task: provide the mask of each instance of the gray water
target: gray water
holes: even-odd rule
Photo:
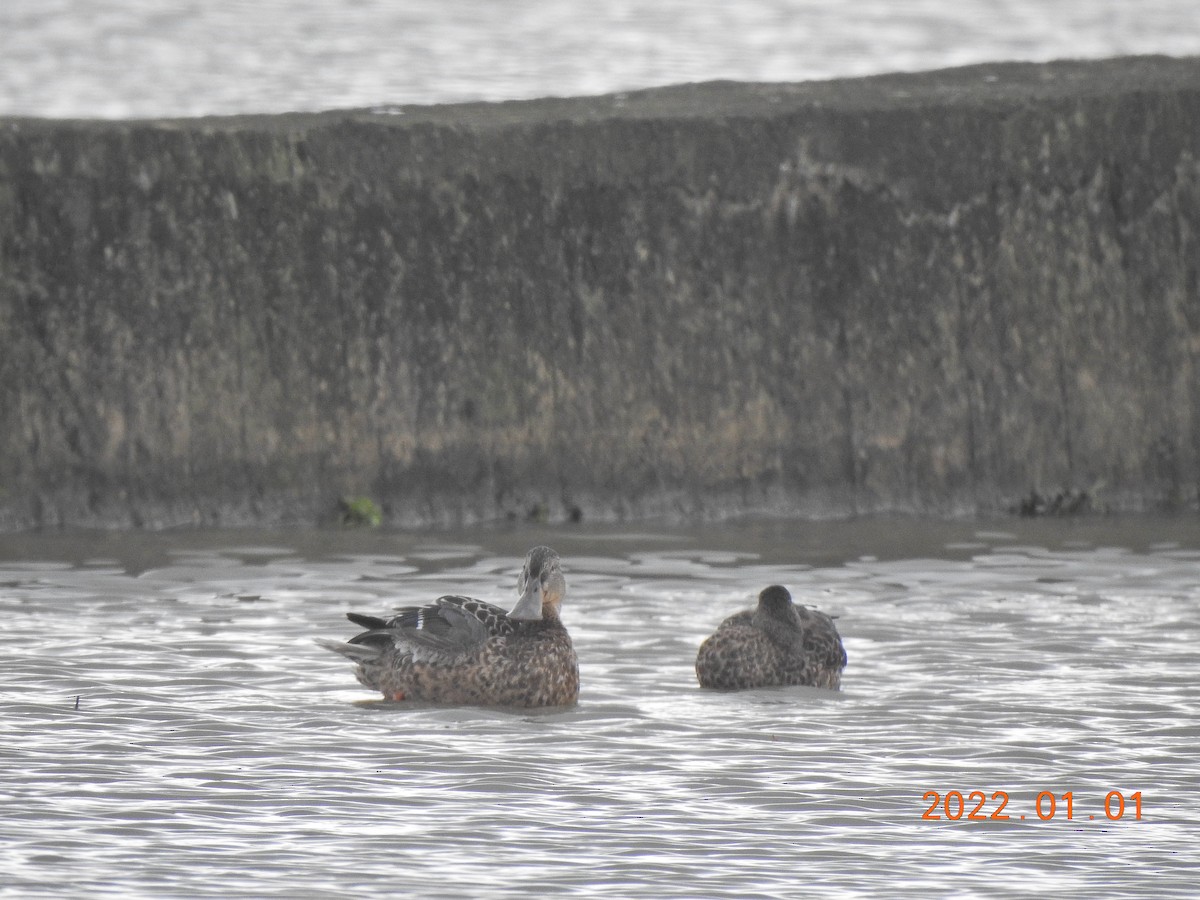
[[[408,896],[747,897],[936,895],[941,896],[1195,896],[1197,864],[1200,625],[1200,520],[1135,518],[1068,521],[751,523],[699,530],[521,529],[426,535],[370,532],[0,535],[0,897]],[[356,684],[347,663],[311,641],[355,633],[344,611],[378,612],[455,591],[509,604],[523,551],[545,541],[563,554],[570,589],[563,611],[581,660],[582,692],[576,708],[538,713],[382,703]],[[699,641],[770,582],[837,616],[850,660],[841,694],[799,687],[724,694],[699,690],[691,668]],[[946,793],[959,790],[983,819],[947,819]],[[924,820],[930,790],[939,793],[938,820]]]
[[[988,61],[1102,57],[1146,53],[1200,55],[1200,5],[1194,0],[937,0],[744,0],[722,3],[705,0],[380,0],[258,0],[251,2],[165,0],[5,0],[0,5],[0,114],[63,117],[134,117],[269,112],[603,93],[673,83],[710,80],[793,81],[935,68]]]

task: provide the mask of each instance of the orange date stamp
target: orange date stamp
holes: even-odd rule
[[[923,801],[929,804],[920,817],[924,820],[978,821],[999,820],[1025,820],[1028,815],[1015,809],[1009,809],[1010,795],[1005,791],[995,791],[990,794],[979,790],[964,792],[957,790],[942,792],[930,790],[923,793]],[[1117,790],[1111,790],[1104,796],[1102,807],[1097,803],[1094,812],[1076,811],[1074,792],[1068,791],[1057,795],[1052,791],[1046,790],[1038,793],[1027,818],[1043,821],[1055,819],[1117,821],[1132,813],[1131,818],[1141,821],[1143,811],[1141,790],[1127,795]]]

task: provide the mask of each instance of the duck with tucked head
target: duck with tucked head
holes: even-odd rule
[[[524,707],[550,707],[574,704],[578,693],[578,664],[572,642],[558,615],[567,588],[558,554],[547,546],[530,549],[517,582],[520,598],[510,612],[483,601],[460,596],[443,596],[427,606],[401,608],[388,620],[349,612],[349,620],[368,629],[345,642],[318,639],[319,644],[354,661],[359,682],[393,700],[415,700],[451,705],[478,705]]]
[[[789,592],[783,586],[771,585],[760,593],[757,608],[744,610],[725,619],[716,630],[700,647],[696,661],[696,673],[702,688],[741,689],[781,685],[807,685],[838,690],[847,658],[833,619],[817,610],[794,604]]]

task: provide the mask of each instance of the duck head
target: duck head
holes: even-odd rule
[[[787,589],[779,585],[771,585],[760,592],[758,606],[754,616],[755,621],[773,621],[797,626],[799,622],[791,596]]]
[[[566,590],[566,584],[561,568],[561,561],[557,553],[549,547],[539,546],[529,550],[517,583],[520,598],[509,614],[509,618],[519,620],[534,620],[557,617],[559,608]]]

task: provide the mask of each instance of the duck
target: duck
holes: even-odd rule
[[[839,690],[847,658],[840,636],[831,617],[815,609],[795,604],[788,590],[780,585],[771,585],[759,592],[757,608],[743,610],[726,618],[700,646],[695,665],[698,682],[705,688],[733,690],[782,685],[804,685]]]
[[[421,701],[442,705],[469,705],[529,708],[569,706],[576,703],[579,685],[578,660],[570,637],[559,616],[566,588],[560,556],[548,546],[537,546],[527,552],[517,583],[519,598],[510,611],[472,597],[445,595],[427,605],[398,608],[389,619],[349,612],[346,618],[367,630],[344,642],[317,638],[322,646],[355,662],[357,681],[393,701]]]

